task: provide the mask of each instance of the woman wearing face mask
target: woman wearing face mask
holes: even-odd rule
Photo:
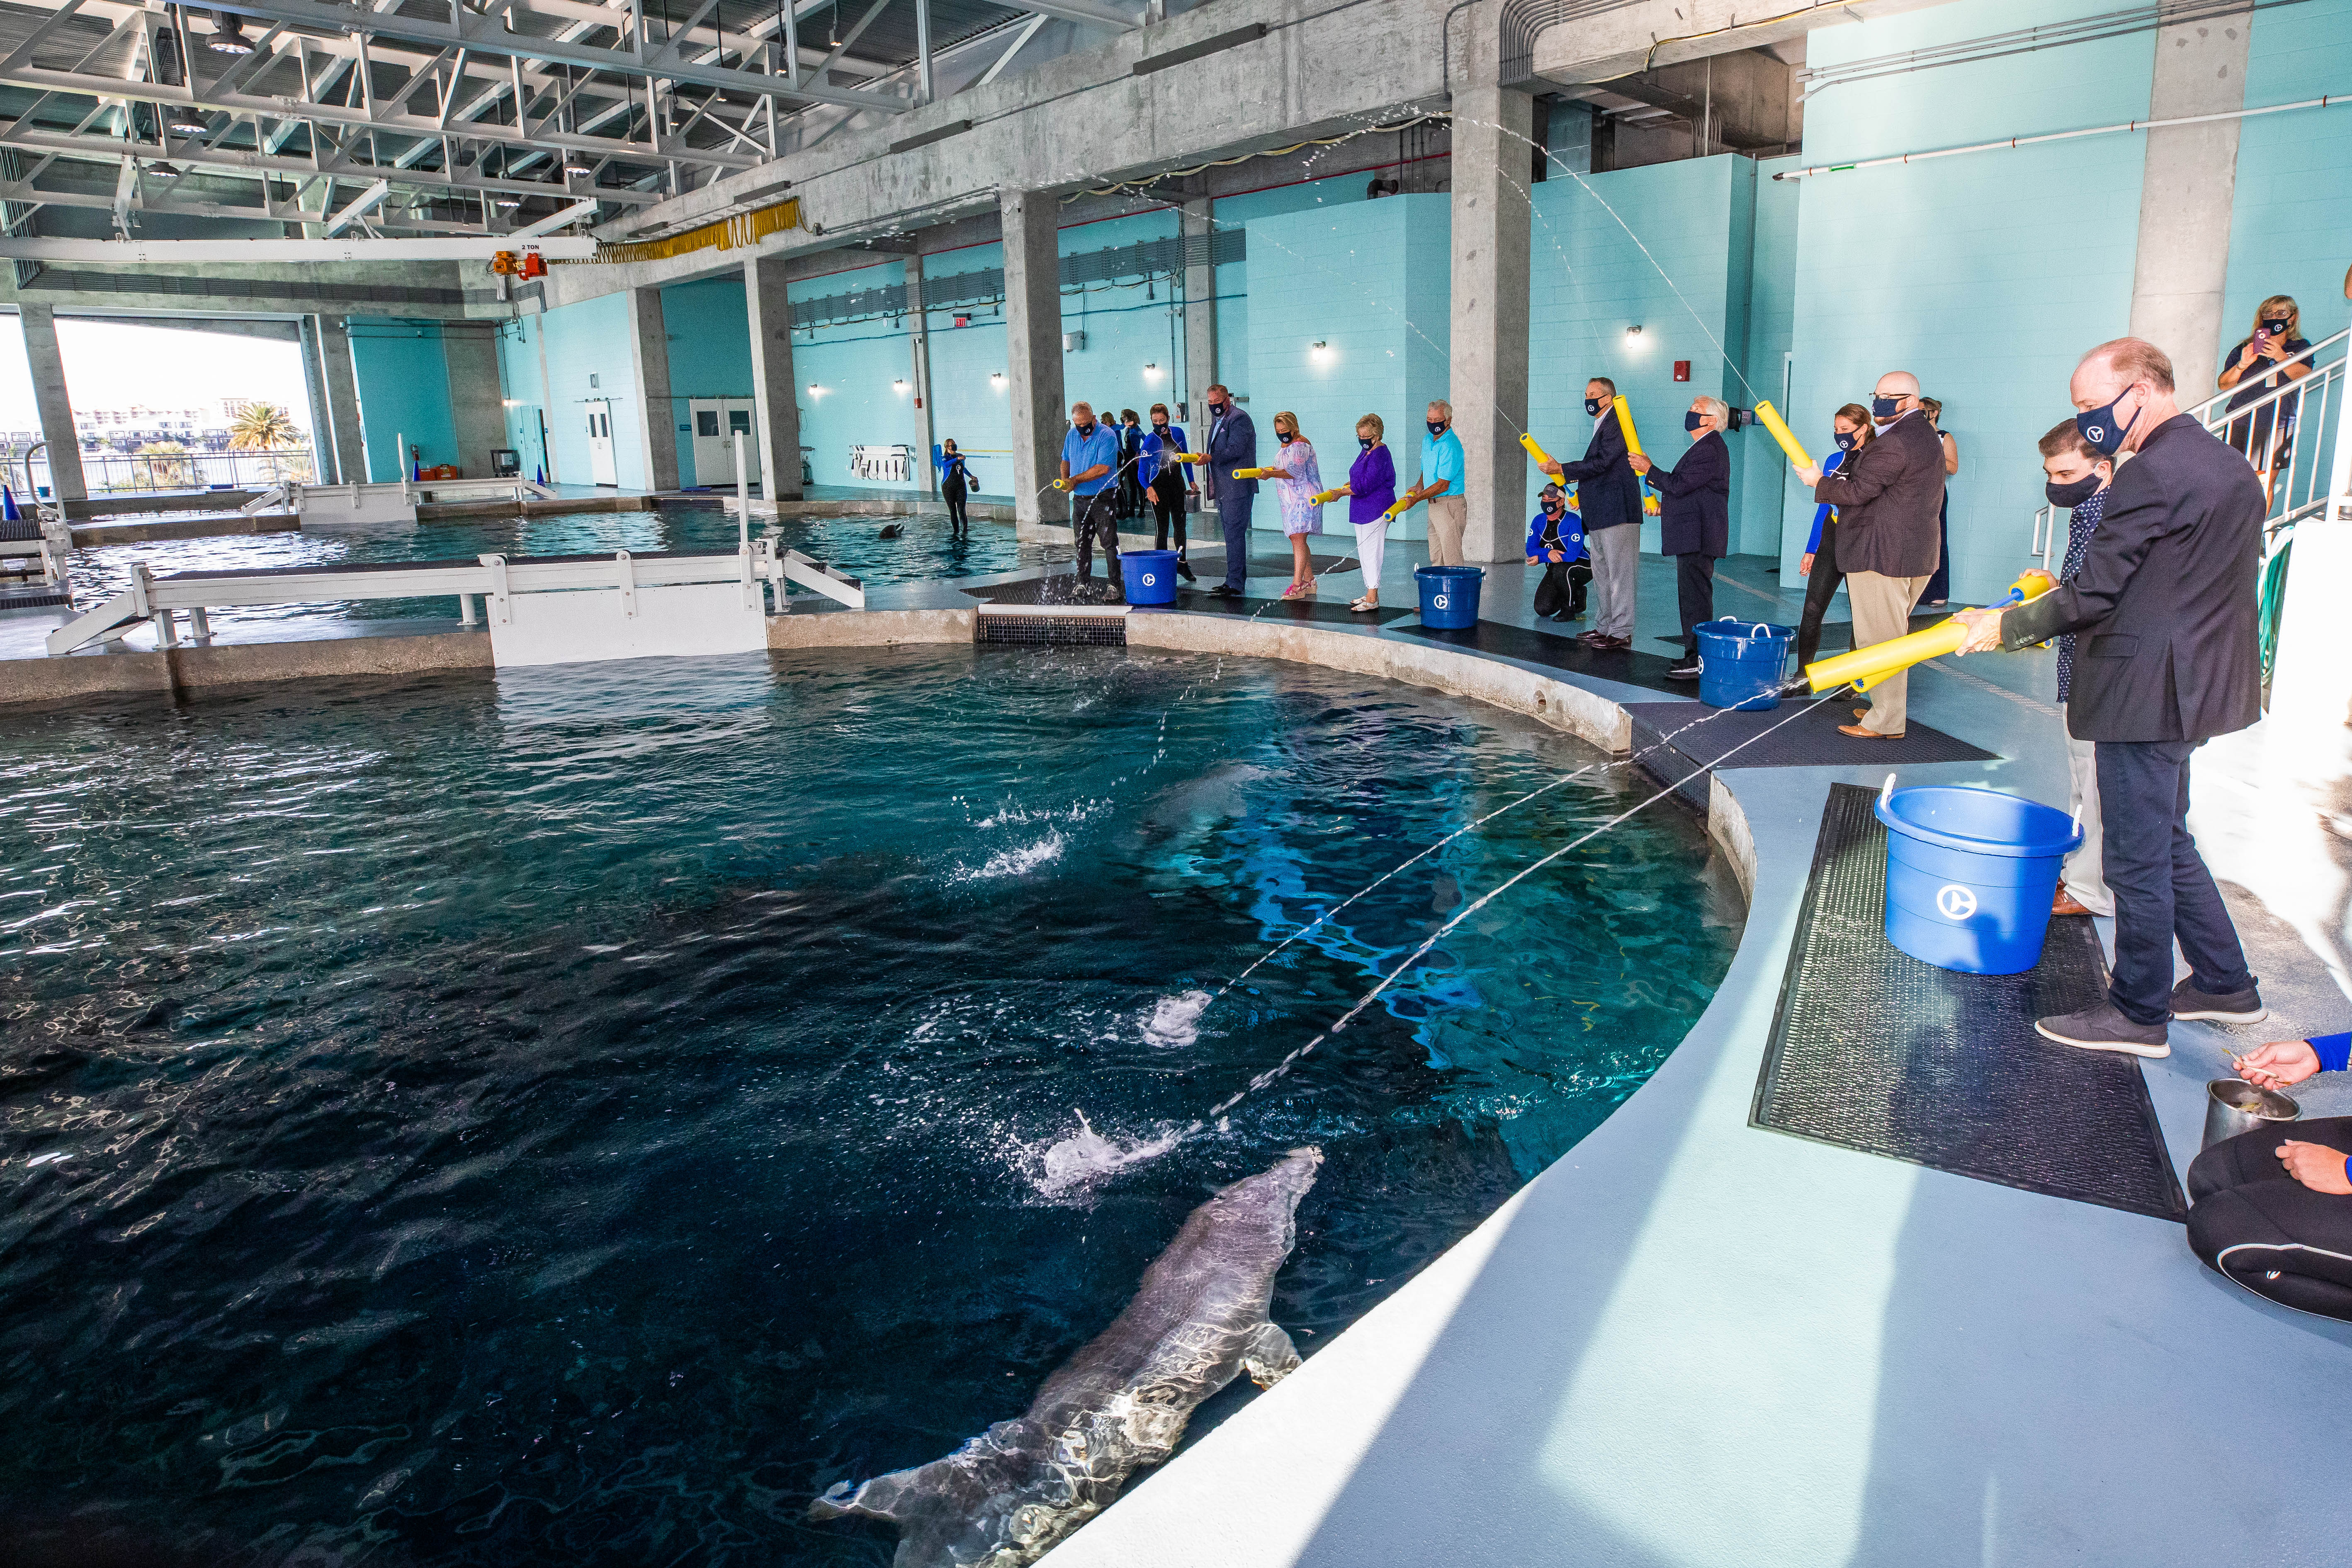
[[[1349,605],[1352,612],[1366,613],[1376,610],[1389,518],[1385,515],[1395,500],[1396,475],[1392,455],[1384,444],[1384,423],[1378,415],[1367,414],[1355,426],[1360,453],[1352,464],[1348,480],[1323,495],[1325,500],[1349,497],[1349,518],[1355,531],[1366,592]]]
[[[2235,391],[2227,406],[2233,411],[2261,402],[2263,405],[2231,422],[2225,443],[2246,457],[2270,485],[2289,458],[2300,395],[2294,392],[2263,404],[2271,394],[2309,374],[2309,363],[2284,363],[2311,347],[2300,333],[2299,309],[2294,298],[2278,294],[2261,302],[2251,334],[2226,355],[2217,383],[2220,390]]]
[[[1836,558],[1836,508],[1824,502],[1817,505],[1811,540],[1799,565],[1800,575],[1807,579],[1806,593],[1797,637],[1800,668],[1814,661],[1818,653],[1824,615],[1843,577]],[[1837,450],[1823,460],[1822,473],[1833,472],[1873,437],[1871,412],[1860,404],[1849,403],[1837,411],[1832,423]]]
[[[1155,549],[1167,549],[1172,531],[1178,557],[1177,568],[1181,577],[1189,583],[1196,579],[1188,561],[1186,515],[1188,487],[1185,465],[1172,461],[1174,455],[1184,451],[1185,431],[1172,425],[1167,405],[1158,402],[1150,407],[1150,430],[1143,436],[1138,470],[1143,489],[1152,506],[1154,517]]]
[[[1940,607],[1948,603],[1950,560],[1948,528],[1949,487],[1948,482],[1938,515],[1938,564],[1922,594],[1923,605]],[[1943,452],[1945,472],[1948,478],[1958,474],[1960,463],[1955,437],[1940,428],[1940,416],[1944,405],[1936,398],[1923,396],[1919,399],[1920,408],[1937,435]]]
[[[1288,600],[1312,596],[1317,587],[1307,535],[1319,531],[1322,507],[1316,498],[1323,487],[1317,457],[1311,444],[1302,437],[1295,415],[1287,411],[1276,413],[1272,425],[1280,447],[1271,467],[1281,471],[1274,477],[1285,531],[1293,549],[1294,576],[1282,596]]]

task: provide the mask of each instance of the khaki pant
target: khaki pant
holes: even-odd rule
[[[1853,572],[1844,579],[1852,605],[1853,645],[1857,649],[1898,638],[1907,634],[1909,615],[1928,579],[1927,575],[1896,577],[1866,572]],[[1898,735],[1905,731],[1907,721],[1907,670],[1895,674],[1868,692],[1873,706],[1861,726],[1875,734]]]
[[[1624,523],[1588,531],[1587,538],[1598,602],[1593,622],[1593,631],[1630,641],[1635,626],[1642,529],[1635,524]]]
[[[1463,565],[1462,542],[1466,524],[1466,497],[1458,496],[1437,496],[1428,501],[1427,532],[1430,563],[1433,565]]]
[[[2063,885],[2068,894],[2096,915],[2113,915],[2114,899],[2105,881],[2102,839],[2103,826],[2096,772],[2095,742],[2067,736],[2070,773],[2070,811],[2077,811],[2084,836],[2083,845],[2063,862]]]

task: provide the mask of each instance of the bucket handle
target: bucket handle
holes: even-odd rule
[[[1763,638],[1771,629],[1769,624],[1763,623],[1756,623],[1751,626],[1750,638]]]
[[[1883,806],[1888,805],[1894,793],[1896,774],[1891,771],[1886,776],[1879,799],[1879,804]]]

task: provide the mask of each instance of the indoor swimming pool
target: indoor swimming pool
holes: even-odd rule
[[[670,659],[130,700],[0,716],[0,949],[9,1051],[0,1060],[0,1176],[11,1192],[0,1277],[0,1508],[150,1561],[462,1564],[887,1563],[887,1528],[805,1518],[826,1486],[937,1458],[1024,1405],[1044,1375],[1112,1318],[1194,1204],[1297,1144],[1324,1152],[1271,1312],[1309,1357],[1604,1118],[1683,1039],[1730,963],[1744,905],[1701,820],[1667,801],[1516,889],[1438,944],[1353,1026],[1190,1136],[1183,1130],[1336,1018],[1473,897],[1652,793],[1627,767],[1601,767],[1447,845],[1296,942],[1211,1005],[1203,997],[1332,907],[1458,826],[1602,754],[1528,719],[1424,690],[1294,664],[1111,649],[950,647]],[[1246,1378],[1202,1408],[1195,1433],[1252,1396]],[[564,528],[652,529],[652,521],[593,516]],[[1081,1114],[1101,1158],[1067,1159]]]
[[[78,605],[88,609],[129,586],[132,565],[144,562],[156,575],[407,561],[471,560],[487,552],[520,555],[730,551],[738,545],[738,526],[732,515],[714,506],[682,506],[654,511],[568,513],[539,517],[490,517],[382,526],[150,542],[79,549],[71,555],[71,575]],[[769,536],[867,583],[885,584],[991,575],[1072,559],[1068,540],[1045,545],[1018,542],[1011,524],[974,521],[969,540],[953,540],[946,518],[845,516],[753,519],[753,537]],[[281,630],[316,621],[457,618],[455,597],[346,603],[300,603],[214,610],[209,618],[215,631],[234,637],[236,628]],[[896,526],[899,536],[884,539],[882,530]]]

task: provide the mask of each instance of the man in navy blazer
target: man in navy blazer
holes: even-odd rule
[[[1584,459],[1565,463],[1547,461],[1538,465],[1543,471],[1577,486],[1598,598],[1593,627],[1580,639],[1599,648],[1630,648],[1634,624],[1643,517],[1640,483],[1628,461],[1628,448],[1613,408],[1614,381],[1598,376],[1587,384],[1583,406],[1595,424]]]
[[[2231,917],[2187,827],[2192,752],[2207,739],[2249,727],[2260,719],[2258,583],[2267,496],[2248,462],[2177,406],[2170,360],[2146,341],[2126,337],[2098,346],[2082,360],[2069,386],[2084,441],[2103,456],[2137,455],[2119,468],[2081,569],[2064,584],[2015,608],[1961,611],[1971,635],[1960,652],[2023,647],[2070,631],[2079,637],[2066,723],[2074,738],[2095,742],[2107,881],[2116,903],[2115,956],[2106,1001],[2082,1012],[2037,1020],[2038,1033],[2066,1045],[2156,1058],[2168,1056],[2168,1020],[2177,1018],[2250,1025],[2267,1016]],[[2192,973],[2175,985],[2173,946],[2176,938]]]
[[[1667,672],[1670,679],[1697,679],[1701,672],[1696,626],[1714,618],[1712,593],[1715,562],[1728,553],[1728,498],[1731,467],[1723,431],[1729,423],[1728,408],[1719,398],[1696,397],[1684,419],[1694,444],[1680,464],[1662,468],[1647,456],[1631,457],[1630,465],[1661,496],[1662,552],[1676,558],[1678,600],[1685,658]]]
[[[1228,388],[1220,384],[1206,390],[1210,426],[1203,450],[1208,458],[1210,493],[1217,507],[1225,546],[1225,574],[1223,582],[1209,591],[1213,596],[1241,597],[1247,568],[1251,513],[1259,482],[1234,477],[1235,468],[1258,467],[1254,425],[1248,415],[1234,405]]]

